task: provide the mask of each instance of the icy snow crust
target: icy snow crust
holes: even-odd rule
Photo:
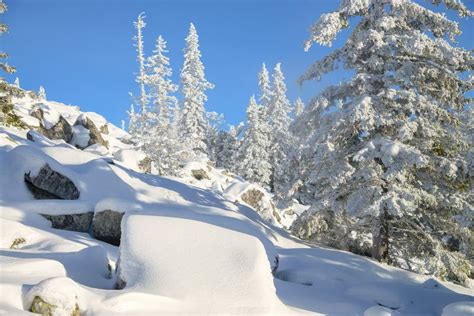
[[[245,314],[290,315],[303,313],[333,315],[472,315],[474,295],[472,290],[380,264],[350,253],[317,247],[311,248],[289,236],[284,230],[269,223],[253,210],[240,202],[239,197],[245,185],[230,187],[241,179],[230,177],[200,161],[191,163],[189,169],[205,169],[211,179],[199,181],[190,177],[189,172],[180,179],[141,174],[127,167],[129,156],[136,160],[134,153],[118,155],[123,161],[113,160],[114,153],[120,150],[128,151],[132,148],[119,140],[129,136],[109,123],[108,141],[112,144],[105,156],[86,150],[82,151],[60,141],[51,141],[37,134],[35,143],[27,140],[25,130],[0,128],[0,267],[0,314],[27,314],[35,295],[55,306],[55,315],[70,315],[77,305],[83,315],[195,314],[236,313]],[[126,213],[122,222],[123,241],[120,249],[92,238],[89,234],[55,229],[40,214],[73,214],[106,210]],[[54,170],[70,178],[81,192],[79,200],[35,200],[24,184],[23,177],[26,172],[36,173],[46,162]],[[54,102],[44,101],[72,124],[80,113],[79,109]],[[33,104],[27,98],[16,101],[15,110],[26,117]],[[99,127],[107,122],[98,115],[86,113]],[[122,291],[113,289],[119,277],[128,283]],[[274,257],[278,257],[278,266],[272,275]]]

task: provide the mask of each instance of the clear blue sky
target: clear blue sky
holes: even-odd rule
[[[131,0],[6,0],[9,10],[1,18],[9,27],[9,33],[1,38],[2,49],[10,55],[9,63],[17,68],[17,75],[8,76],[9,82],[18,76],[24,89],[37,90],[41,84],[45,87],[48,99],[81,106],[81,110],[98,112],[117,125],[126,117],[125,113],[131,102],[128,93],[138,91],[133,77],[137,70],[136,55],[132,40],[134,33],[133,22],[140,12],[145,12],[147,26],[144,32],[146,54],[151,53],[156,39],[160,34],[167,40],[175,81],[179,79],[179,70],[183,61],[182,52],[190,21],[194,23],[198,31],[201,50],[208,80],[216,85],[215,89],[209,92],[208,110],[224,113],[227,122],[233,124],[245,119],[245,109],[250,95],[258,93],[257,74],[263,61],[270,69],[278,62],[282,62],[282,68],[287,79],[290,101],[301,95],[306,102],[327,84],[339,82],[345,75],[341,72],[331,75],[319,83],[306,83],[301,89],[295,82],[311,63],[334,49],[314,46],[308,54],[303,51],[303,42],[307,39],[309,26],[323,13],[334,10],[340,2],[335,0],[177,0],[173,1]],[[472,20],[461,20],[464,33],[459,40],[461,46],[472,49],[474,24]],[[333,47],[342,46],[343,34]],[[474,9],[473,0],[466,0],[470,8]]]

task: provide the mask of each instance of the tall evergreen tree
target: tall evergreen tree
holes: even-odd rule
[[[277,63],[274,69],[272,96],[270,103],[269,116],[272,134],[271,135],[271,149],[273,172],[271,184],[274,191],[279,193],[282,189],[282,186],[286,183],[285,166],[291,146],[291,142],[290,125],[291,121],[290,117],[291,109],[291,105],[286,95],[287,90],[284,76],[282,72],[280,63]]]
[[[137,53],[137,59],[139,66],[139,71],[135,81],[139,84],[140,91],[139,102],[141,113],[145,114],[147,110],[148,97],[146,91],[146,82],[145,61],[144,50],[143,35],[142,31],[146,24],[144,20],[144,13],[140,13],[138,16],[137,21],[134,22],[134,26],[137,32],[133,39],[134,39]]]
[[[238,173],[247,180],[253,182],[265,185],[269,184],[271,173],[271,165],[269,162],[268,152],[263,149],[268,148],[269,139],[265,136],[269,133],[265,130],[268,126],[264,121],[260,107],[256,102],[255,97],[251,96],[247,109],[247,129],[245,133],[239,149],[237,159],[238,163],[236,169]]]
[[[158,124],[163,127],[169,129],[171,122],[171,111],[175,108],[177,101],[176,97],[171,95],[177,91],[178,86],[172,82],[171,78],[172,74],[169,58],[164,55],[168,52],[166,49],[166,42],[160,35],[157,40],[153,55],[148,58],[147,67],[148,71],[147,80],[150,90],[150,96],[154,99],[153,104],[154,105],[153,112],[157,114]]]
[[[472,212],[474,205],[472,190],[473,169],[469,167],[466,156],[471,144],[460,126],[460,117],[468,100],[465,95],[474,84],[462,74],[473,70],[474,60],[471,52],[453,45],[455,37],[461,33],[457,23],[410,0],[376,0],[350,1],[344,0],[337,11],[323,15],[311,29],[311,35],[305,46],[306,51],[315,43],[330,46],[337,35],[354,17],[358,23],[343,46],[314,64],[303,77],[302,81],[317,79],[341,65],[355,72],[354,77],[340,85],[328,87],[309,104],[308,115],[300,116],[296,124],[305,146],[301,153],[300,179],[296,182],[293,196],[312,206],[293,226],[293,232],[302,237],[318,239],[339,247],[354,250],[354,238],[372,236],[372,242],[365,242],[371,253],[378,260],[416,271],[436,274],[440,277],[463,282],[471,272],[471,265],[465,257],[472,245]],[[442,2],[461,16],[473,16],[461,1],[431,1],[437,5]]]
[[[20,90],[16,87],[9,84],[2,75],[0,78],[0,124],[8,126],[12,125],[19,127],[24,127],[24,125],[21,121],[19,116],[13,112],[13,105],[11,101],[12,96],[16,94],[20,93]],[[5,61],[8,57],[8,54],[4,52],[0,51],[0,68],[4,73],[11,74],[17,70]],[[7,7],[4,1],[0,0],[0,14],[6,13]],[[6,24],[0,23],[0,36],[7,32],[8,28]]]
[[[189,29],[189,33],[185,40],[186,44],[184,51],[184,63],[181,72],[181,91],[183,98],[182,106],[180,114],[180,135],[183,142],[186,143],[190,151],[195,154],[207,154],[207,148],[206,139],[208,124],[204,105],[207,100],[206,90],[211,89],[215,86],[205,79],[204,66],[201,60],[201,53],[199,49],[199,41],[197,32],[192,22]]]
[[[46,94],[45,90],[43,86],[40,86],[38,92],[38,100],[42,101],[46,100]]]
[[[147,132],[143,140],[143,150],[152,161],[159,174],[166,175],[173,175],[177,171],[179,162],[178,154],[180,148],[174,128],[172,128],[171,113],[176,106],[178,100],[172,94],[177,91],[178,87],[171,81],[172,71],[169,60],[167,56],[166,43],[163,38],[159,36],[152,56],[147,59],[146,70],[147,68],[146,82],[150,90],[149,97],[153,99],[153,105],[147,115]]]
[[[305,106],[303,101],[302,101],[300,97],[298,97],[295,101],[294,105],[294,109],[293,114],[294,112],[294,118],[296,118],[300,116],[303,113],[304,109]]]

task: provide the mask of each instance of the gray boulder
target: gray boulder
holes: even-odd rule
[[[141,172],[146,173],[151,173],[152,162],[150,158],[149,157],[145,157],[145,158],[140,161],[139,160],[138,167],[140,168]]]
[[[72,129],[71,125],[61,116],[59,116],[58,122],[52,127],[48,129],[45,128],[42,122],[44,117],[42,108],[38,108],[32,112],[31,115],[36,118],[40,121],[40,126],[38,127],[38,131],[45,136],[50,139],[62,139],[66,142],[70,142],[73,136]]]
[[[202,180],[205,179],[209,180],[210,179],[206,171],[202,169],[193,169],[195,170],[191,170],[191,173],[194,178],[198,180]]]
[[[72,214],[60,215],[56,215],[40,214],[51,222],[53,228],[73,231],[86,232],[90,229],[93,217],[93,212],[88,212],[86,213]]]
[[[79,199],[80,193],[76,186],[70,179],[55,171],[47,164],[45,164],[36,176],[32,177],[29,172],[24,174],[24,179],[27,186],[30,191],[36,199],[59,199],[74,200]]]
[[[95,213],[92,222],[92,231],[94,238],[98,239],[116,246],[120,245],[121,235],[121,223],[124,213],[118,212],[111,210],[106,210]]]
[[[95,144],[99,144],[107,148],[108,148],[108,142],[104,140],[100,132],[92,120],[87,117],[87,116],[82,114],[77,118],[75,124],[74,122],[74,126],[82,126],[89,131],[89,139],[88,143],[86,147],[79,149],[83,149],[91,145]]]

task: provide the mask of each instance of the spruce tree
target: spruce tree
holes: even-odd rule
[[[269,139],[265,136],[269,133],[265,129],[269,126],[263,122],[261,107],[257,104],[254,95],[250,99],[247,109],[247,129],[244,135],[242,142],[238,151],[237,159],[238,163],[236,169],[237,173],[249,181],[263,185],[267,185],[269,183],[271,174],[271,165],[269,162],[268,152],[263,149],[268,148]]]
[[[43,101],[47,100],[46,99],[46,94],[45,90],[43,86],[40,86],[38,92],[38,100]]]
[[[137,59],[139,66],[139,71],[135,81],[139,84],[140,93],[139,100],[140,109],[142,114],[145,114],[147,110],[148,97],[146,91],[146,83],[145,60],[144,52],[143,33],[143,29],[145,28],[146,24],[144,20],[144,13],[140,13],[137,18],[137,21],[134,22],[134,26],[137,32],[133,39],[135,42],[134,46],[136,47],[137,55]]]
[[[186,44],[184,50],[184,63],[181,70],[181,91],[183,98],[180,115],[179,129],[181,138],[188,148],[190,154],[207,154],[208,150],[206,140],[208,124],[204,105],[207,100],[206,90],[211,89],[215,86],[205,79],[204,66],[201,60],[201,53],[199,49],[199,41],[197,32],[192,22],[189,29],[189,33],[185,40]]]
[[[269,115],[271,130],[271,160],[272,158],[273,171],[271,183],[272,187],[275,192],[281,192],[286,184],[287,180],[285,173],[285,167],[291,147],[291,142],[290,125],[291,121],[290,116],[291,110],[291,105],[286,95],[287,90],[284,76],[281,70],[281,64],[277,63],[274,69],[272,91],[269,111]]]
[[[471,272],[471,264],[466,258],[472,247],[472,212],[474,205],[472,190],[473,169],[466,158],[473,145],[462,128],[462,116],[469,101],[465,95],[474,85],[463,73],[472,72],[474,63],[472,53],[454,44],[455,37],[461,33],[457,23],[410,0],[366,0],[362,1],[343,1],[337,11],[323,15],[311,28],[311,35],[305,46],[306,51],[315,43],[330,46],[340,31],[348,27],[352,20],[358,21],[345,44],[311,66],[300,81],[317,80],[341,65],[355,73],[351,79],[326,89],[308,105],[307,115],[300,116],[295,124],[304,146],[301,151],[300,176],[293,184],[292,196],[312,206],[291,228],[299,237],[316,239],[346,249],[365,252],[357,246],[363,239],[372,236],[372,241],[366,243],[367,252],[378,260],[423,273],[432,273],[444,278],[461,282],[466,280]],[[432,1],[454,10],[461,16],[473,16],[462,1]]]
[[[8,126],[24,127],[24,125],[21,121],[19,116],[13,112],[13,105],[11,101],[12,96],[20,93],[20,90],[16,87],[9,84],[2,75],[0,78],[0,124]],[[0,69],[7,74],[11,74],[17,70],[5,61],[8,57],[8,54],[0,51]],[[4,1],[0,0],[0,14],[6,13],[7,7]],[[0,23],[0,35],[2,35],[8,31],[6,24]]]

